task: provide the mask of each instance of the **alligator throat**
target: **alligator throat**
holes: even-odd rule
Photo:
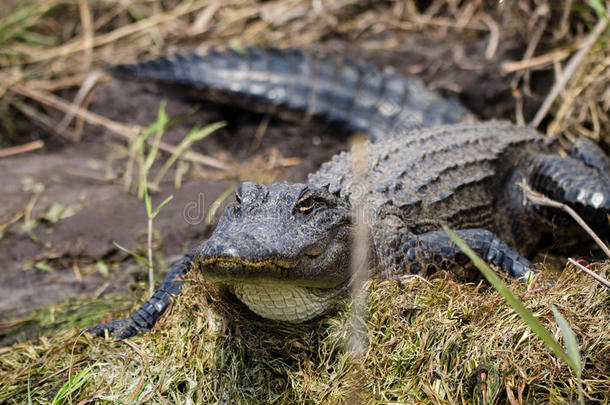
[[[334,289],[320,289],[282,285],[277,283],[240,283],[231,286],[232,291],[238,299],[248,306],[250,310],[262,317],[273,320],[294,323],[301,323],[317,317],[327,312],[337,301],[345,290],[344,288]]]

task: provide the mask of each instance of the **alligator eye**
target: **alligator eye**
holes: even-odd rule
[[[309,195],[297,201],[295,205],[295,210],[304,214],[308,214],[314,210],[314,208],[326,205],[326,201],[319,196],[315,195]]]
[[[312,211],[316,204],[316,202],[312,197],[308,197],[299,201],[295,207],[299,212],[306,214]]]
[[[238,205],[241,205],[242,203],[241,195],[237,192],[235,192],[235,199]]]

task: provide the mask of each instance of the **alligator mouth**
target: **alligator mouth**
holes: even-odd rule
[[[289,261],[276,258],[262,261],[245,260],[241,258],[214,257],[205,259],[199,261],[199,268],[206,279],[216,283],[229,284],[236,282],[254,283],[275,282],[279,284],[301,286],[302,282],[299,282],[300,266],[298,261]]]
[[[336,288],[345,281],[346,277],[336,277],[337,273],[335,269],[325,272],[320,272],[318,260],[324,260],[324,255],[314,257],[304,256],[297,261],[290,261],[275,258],[263,261],[244,260],[240,258],[212,257],[198,260],[196,265],[205,279],[211,282],[223,285],[230,285],[236,283],[269,284],[274,284],[278,286],[320,289],[325,290],[331,290]]]
[[[237,268],[248,269],[254,273],[262,269],[274,269],[281,273],[282,272],[292,270],[298,265],[299,261],[284,260],[275,258],[267,260],[255,261],[238,258],[216,257],[209,258],[200,260],[200,264],[203,266],[217,266],[227,268]]]

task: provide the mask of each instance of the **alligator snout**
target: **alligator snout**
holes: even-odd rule
[[[261,230],[259,234],[255,235],[248,233],[242,233],[235,235],[229,240],[221,235],[214,235],[202,245],[198,256],[201,262],[212,263],[238,263],[255,267],[260,267],[266,265],[272,265],[284,268],[292,268],[296,266],[299,260],[300,255],[298,250],[292,249],[286,249],[286,246],[282,246],[280,241],[276,240],[267,233]]]

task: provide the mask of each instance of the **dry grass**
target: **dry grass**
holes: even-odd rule
[[[303,325],[286,325],[255,318],[242,305],[226,303],[226,299],[198,282],[190,282],[183,296],[178,298],[170,314],[161,321],[152,333],[131,339],[131,343],[104,341],[70,330],[16,345],[0,355],[0,399],[10,404],[27,403],[27,380],[31,380],[31,397],[44,404],[69,377],[90,366],[94,366],[86,384],[72,397],[75,403],[88,398],[96,402],[143,403],[215,403],[343,403],[357,395],[363,402],[434,403],[479,403],[475,371],[484,364],[489,371],[491,397],[497,402],[557,403],[577,399],[575,380],[566,365],[558,362],[544,345],[525,325],[496,292],[485,286],[435,280],[430,284],[416,279],[408,283],[388,282],[371,285],[367,306],[369,314],[365,321],[367,346],[363,356],[356,360],[346,348],[352,331],[350,309],[347,303],[335,314],[320,321]],[[566,271],[553,289],[523,295],[525,303],[557,337],[559,333],[550,309],[552,303],[563,313],[578,337],[584,365],[584,385],[587,398],[603,399],[610,389],[610,322],[607,291],[584,275]],[[610,265],[597,268],[608,277]],[[525,290],[524,285],[511,285],[516,290]]]
[[[581,136],[586,136],[610,145],[610,86],[610,53],[607,42],[610,37],[607,33],[605,38],[597,43],[581,67],[572,78],[562,97],[556,104],[557,106],[552,121],[549,125],[548,134],[552,136],[560,136],[568,143]]]
[[[240,47],[253,44],[263,45],[311,47],[332,38],[340,38],[371,50],[390,50],[409,34],[425,31],[437,39],[460,35],[466,39],[478,37],[487,41],[486,57],[492,59],[500,41],[511,37],[532,38],[522,57],[521,66],[514,76],[517,121],[522,114],[519,103],[524,95],[531,95],[530,80],[533,70],[550,69],[575,50],[574,45],[595,21],[596,15],[583,1],[547,2],[508,1],[501,2],[439,0],[418,3],[413,0],[375,3],[338,0],[321,2],[301,0],[279,0],[263,2],[240,0],[221,1],[213,0],[184,1],[170,0],[160,3],[147,0],[98,2],[53,0],[7,3],[0,24],[0,119],[9,134],[20,125],[15,120],[16,112],[27,116],[50,131],[57,130],[58,117],[42,98],[49,91],[72,99],[73,89],[81,85],[96,67],[133,60],[144,55],[159,55],[180,47],[205,47],[220,43]],[[68,128],[62,121],[60,135],[79,140],[83,127],[81,117]],[[557,116],[560,120],[569,115],[592,123],[595,131],[601,115],[593,110],[584,120],[580,107],[575,115],[567,111]],[[38,93],[42,96],[32,105],[43,104],[32,112],[19,103],[29,94]],[[539,54],[553,55],[543,63],[528,64]],[[608,101],[593,95],[581,103],[587,104],[591,100],[602,100],[606,113]],[[77,104],[86,106],[89,100],[84,93],[76,98]],[[574,80],[576,86],[588,87],[587,80]],[[592,77],[600,76],[597,82],[601,82],[605,73],[600,72]],[[23,91],[17,92],[11,88],[18,84]],[[571,106],[575,96],[567,97]],[[601,55],[596,61],[606,61]]]
[[[430,284],[416,280],[410,284],[386,283],[370,286],[366,324],[368,344],[364,356],[355,360],[345,348],[352,330],[349,306],[318,322],[297,326],[276,324],[256,319],[240,305],[228,305],[201,283],[191,283],[153,333],[124,342],[107,342],[79,334],[77,329],[100,319],[101,314],[114,317],[127,314],[126,307],[113,307],[108,297],[83,308],[70,301],[50,314],[48,308],[32,315],[34,325],[42,326],[42,336],[0,349],[0,403],[50,403],[62,385],[92,365],[84,386],[72,393],[72,403],[209,403],[343,403],[348,401],[415,403],[482,403],[474,372],[483,364],[489,371],[490,403],[556,403],[577,399],[576,384],[566,365],[560,364],[495,292],[486,287],[437,280]],[[388,50],[412,33],[424,31],[437,38],[456,36],[486,39],[485,55],[492,58],[502,38],[532,38],[516,66],[510,64],[515,98],[515,121],[523,120],[523,97],[545,98],[532,89],[532,76],[536,70],[558,71],[595,22],[595,14],[581,1],[539,2],[506,0],[502,2],[435,0],[418,4],[414,0],[378,2],[285,0],[257,1],[110,1],[99,2],[54,0],[42,2],[3,2],[0,24],[0,119],[5,135],[0,144],[15,142],[14,135],[24,133],[24,117],[54,132],[68,111],[59,113],[43,100],[59,97],[86,108],[88,95],[73,96],[95,67],[111,63],[130,61],[142,56],[163,54],[179,47],[206,47],[212,44],[306,46],[337,37],[369,49]],[[585,396],[607,402],[610,389],[610,304],[608,291],[584,275],[566,272],[552,290],[524,295],[526,304],[559,336],[550,311],[552,303],[560,309],[578,336],[584,367]],[[549,132],[569,139],[582,134],[609,142],[610,125],[609,58],[605,41],[596,44],[555,104],[548,123]],[[59,134],[75,142],[80,138],[87,115],[78,115]],[[135,307],[130,297],[117,297],[117,302]],[[607,262],[597,270],[608,278],[610,267]],[[121,132],[122,123],[103,122]],[[4,332],[24,325],[0,325]]]

